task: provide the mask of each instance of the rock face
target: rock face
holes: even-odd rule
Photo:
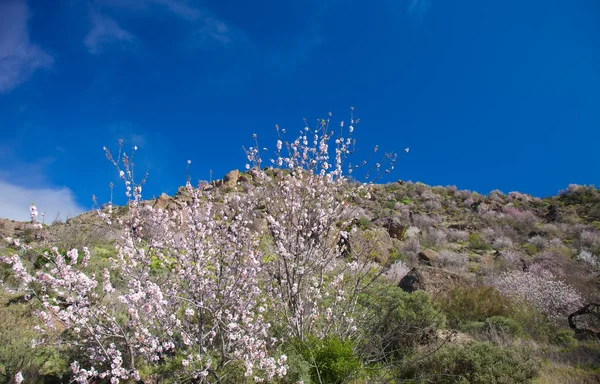
[[[459,286],[471,285],[473,282],[471,278],[465,275],[455,273],[442,269],[425,266],[413,268],[399,283],[400,288],[407,292],[413,292],[417,290],[424,290],[432,296],[436,296],[440,293],[447,292]]]
[[[438,254],[434,251],[429,249],[425,249],[418,253],[419,262],[424,265],[429,266],[438,267]]]
[[[223,181],[223,185],[226,187],[235,187],[237,184],[238,180],[240,176],[240,172],[236,169],[231,171],[225,175]]]
[[[180,203],[171,197],[164,193],[163,192],[156,200],[153,205],[153,208],[156,208],[166,210],[174,210],[180,208]]]
[[[376,228],[364,231],[357,231],[349,235],[349,245],[353,253],[367,256],[380,263],[384,264],[389,260],[390,252],[394,247],[392,240],[386,230],[382,228]]]
[[[402,240],[407,226],[401,222],[400,218],[395,217],[388,218],[377,220],[376,224],[377,224],[386,229],[391,237],[397,239]]]

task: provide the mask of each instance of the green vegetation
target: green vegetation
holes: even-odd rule
[[[409,379],[414,383],[461,384],[483,384],[496,383],[500,384],[531,383],[538,373],[540,368],[531,351],[515,347],[501,347],[485,342],[475,342],[462,346],[447,346],[434,355],[422,361],[416,362],[408,369],[400,374],[400,378],[404,380]]]
[[[287,376],[268,381],[273,384],[310,383],[348,383],[359,384],[376,382],[435,383],[595,383],[600,376],[600,348],[597,339],[585,340],[566,327],[566,318],[553,318],[525,299],[519,300],[494,288],[494,280],[502,273],[521,273],[525,270],[552,276],[547,279],[561,280],[590,300],[599,300],[597,265],[600,249],[600,192],[593,187],[573,186],[559,196],[540,199],[518,193],[481,195],[472,192],[405,182],[372,187],[369,199],[363,190],[353,202],[360,210],[360,216],[352,221],[336,220],[349,231],[357,231],[348,242],[349,250],[339,262],[352,263],[352,251],[363,246],[371,266],[381,266],[383,275],[396,263],[405,265],[406,269],[396,282],[411,268],[434,270],[440,273],[439,279],[418,281],[416,292],[407,293],[383,277],[375,278],[375,268],[363,274],[375,280],[351,304],[362,315],[352,319],[354,328],[342,335],[326,332],[288,339],[285,343],[275,344],[278,352],[287,356]],[[40,323],[35,313],[40,303],[6,289],[0,298],[0,383],[11,383],[16,372],[22,372],[26,382],[68,382],[73,378],[68,364],[79,350],[66,344],[56,345],[52,336],[47,336],[46,344],[31,349],[32,341],[41,337],[33,328]],[[113,235],[91,215],[45,227],[44,231],[55,240],[61,255],[73,248],[80,249],[78,263],[83,259],[82,247],[88,247],[92,255],[84,271],[100,276],[118,255]],[[33,248],[20,254],[25,268],[38,271],[55,261],[49,248],[40,245],[40,232],[23,225],[2,234],[20,239]],[[178,349],[155,364],[138,363],[143,379],[176,384],[184,379],[182,366],[187,356]],[[154,278],[168,281],[173,272],[170,259],[148,252],[147,272]],[[233,361],[218,369],[221,383],[250,383],[243,366]],[[267,230],[259,240],[265,266],[280,262],[271,234]],[[1,263],[0,278],[6,286],[20,292],[11,266]],[[116,271],[111,271],[111,282],[117,291],[127,291],[126,279]],[[272,313],[266,313],[278,338],[285,329]],[[223,202],[229,194],[243,193],[239,186],[218,189]],[[447,271],[449,256],[466,261],[464,266]],[[114,207],[113,220],[131,213],[127,207]],[[11,257],[17,253],[16,246],[3,246],[0,256]],[[129,318],[125,307],[114,314],[124,324]],[[262,205],[253,211],[258,217],[269,210]],[[150,247],[143,241],[137,246],[145,251]],[[60,329],[58,333],[69,339],[68,331]],[[333,295],[323,302],[330,303],[336,299]],[[329,276],[324,283],[333,284]],[[427,255],[419,254],[427,247]],[[212,263],[206,269],[214,270]]]

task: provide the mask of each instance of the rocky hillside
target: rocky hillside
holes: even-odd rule
[[[576,322],[568,323],[568,315],[588,304],[600,302],[600,190],[593,187],[572,185],[557,195],[541,199],[517,192],[505,194],[497,190],[485,195],[452,187],[431,186],[399,180],[393,183],[368,185],[363,193],[355,194],[345,208],[354,219],[348,228],[348,237],[340,240],[348,250],[369,255],[371,262],[381,266],[386,281],[408,293],[425,292],[447,321],[438,323],[437,339],[450,345],[435,361],[425,359],[395,373],[397,379],[420,377],[427,382],[455,382],[435,379],[419,372],[449,369],[439,366],[447,356],[453,362],[462,353],[513,353],[524,345],[528,346],[525,372],[537,373],[537,383],[592,383],[599,379],[600,346],[593,338],[598,336],[599,318],[590,311],[581,312]],[[86,247],[92,251],[91,268],[106,267],[108,258],[115,255],[114,245],[119,225],[110,227],[92,211],[59,223],[53,223],[41,231],[34,230],[30,224],[0,219],[0,236],[18,239],[34,247],[48,240],[62,251]],[[255,191],[257,183],[252,173],[234,170],[220,180],[200,186],[215,195],[218,208],[228,216],[227,196]],[[174,196],[162,195],[143,204],[174,213],[193,202],[189,190],[182,186]],[[264,207],[256,206],[254,218],[248,223],[253,231],[266,231],[268,226],[263,214]],[[128,207],[105,207],[101,210],[117,222],[128,215]],[[417,348],[418,342],[410,354],[427,354],[428,343]],[[0,349],[0,366],[8,366],[3,355],[12,352]],[[535,368],[538,361],[547,361],[542,369]],[[5,296],[9,303],[19,303],[11,296]],[[272,176],[286,171],[270,170]],[[494,348],[499,347],[510,349],[497,352]],[[53,367],[52,375],[63,368]],[[9,276],[5,270],[0,280]]]

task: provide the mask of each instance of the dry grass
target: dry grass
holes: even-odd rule
[[[597,384],[600,380],[600,373],[595,373],[579,368],[567,365],[554,363],[549,364],[544,366],[540,372],[540,376],[532,383],[537,384]]]

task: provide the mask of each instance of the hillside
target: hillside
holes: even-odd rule
[[[599,319],[587,314],[579,317],[577,330],[568,328],[567,316],[588,303],[600,303],[600,191],[593,187],[572,185],[558,195],[541,199],[516,192],[505,194],[496,190],[488,195],[447,187],[400,181],[386,184],[347,183],[335,193],[344,194],[338,215],[331,223],[342,231],[323,235],[322,245],[331,246],[333,239],[341,247],[330,262],[342,259],[360,263],[364,257],[365,276],[377,269],[380,273],[353,301],[365,310],[354,320],[360,329],[334,331],[340,324],[326,326],[326,344],[308,336],[299,344],[293,339],[277,347],[287,355],[287,376],[269,378],[273,382],[437,382],[488,382],[591,383],[600,379],[600,345],[593,335]],[[74,248],[91,252],[84,270],[101,272],[117,256],[123,230],[158,232],[161,227],[185,231],[191,210],[173,222],[166,219],[190,207],[210,205],[218,223],[243,212],[247,234],[261,234],[261,249],[272,249],[263,254],[263,272],[274,262],[265,260],[291,244],[279,243],[277,229],[267,217],[278,213],[261,199],[272,194],[253,170],[242,173],[233,170],[222,179],[195,189],[182,187],[176,195],[141,201],[141,205],[166,214],[159,219],[142,214],[132,219],[130,207],[103,207],[104,220],[94,211],[37,230],[28,223],[0,220],[0,234],[13,239],[0,249],[5,259],[19,251],[27,267],[41,270],[45,258],[33,250],[48,251],[46,243],[59,247],[54,258]],[[37,317],[22,316],[37,307],[33,301],[26,301],[14,278],[14,262],[12,270],[4,263],[0,275],[5,284],[0,332],[0,372],[8,383],[18,370],[35,382],[66,382],[69,356],[77,355],[77,344],[46,345],[35,350],[27,349]],[[161,259],[156,252],[169,244],[174,248],[178,241],[161,231],[161,242],[153,252],[149,232],[140,236],[148,247],[150,276],[168,278],[168,271],[178,271],[172,255]],[[182,357],[176,352],[161,356],[156,364],[141,369],[146,382],[169,382],[170,373],[180,374]],[[216,366],[214,375],[208,370],[207,382],[246,382],[233,370]],[[133,289],[116,270],[110,293]],[[265,173],[274,180],[285,179],[290,174],[272,168]],[[251,207],[242,210],[244,196],[255,196]],[[299,225],[292,211],[284,213],[296,229]],[[14,238],[27,245],[23,252],[14,243]],[[300,177],[303,184],[313,179]],[[281,279],[278,271],[270,278]]]

